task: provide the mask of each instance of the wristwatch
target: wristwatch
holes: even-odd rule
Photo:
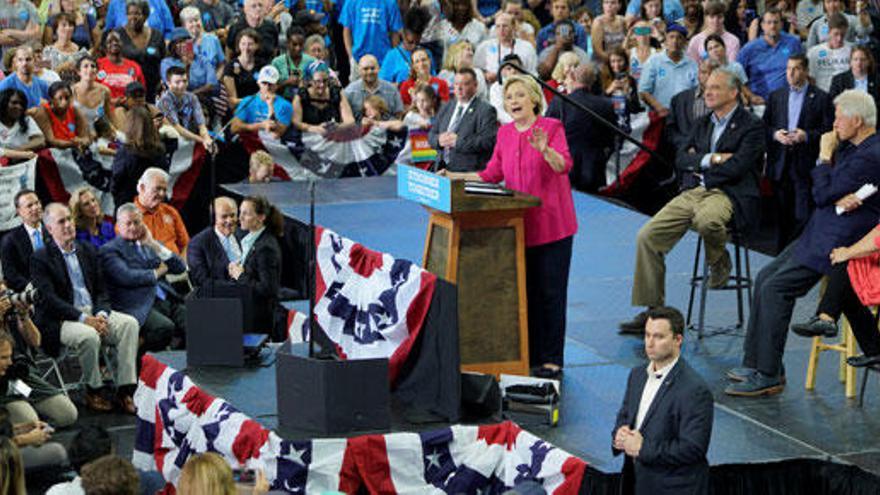
[[[721,156],[721,155],[717,153],[713,153],[711,157],[710,161],[712,165],[718,165],[722,163]]]

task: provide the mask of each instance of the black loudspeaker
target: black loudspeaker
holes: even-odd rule
[[[221,366],[242,367],[244,363],[243,338],[243,313],[241,300],[225,298],[199,298],[191,297],[186,299],[187,349],[187,366]]]
[[[462,416],[468,420],[483,419],[500,415],[502,405],[500,387],[493,375],[466,372],[461,374],[461,384]]]
[[[277,352],[276,380],[277,388],[278,420],[281,429],[312,433],[327,436],[346,436],[359,432],[384,432],[389,430],[391,425],[388,359],[372,359],[339,361],[308,358],[308,344],[291,345],[286,343]]]

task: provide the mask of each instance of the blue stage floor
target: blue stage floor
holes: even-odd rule
[[[617,335],[617,322],[632,317],[637,310],[629,306],[636,233],[647,218],[642,214],[598,198],[575,192],[575,205],[580,228],[575,240],[569,290],[568,324],[560,422],[558,427],[527,427],[538,435],[579,456],[603,472],[619,471],[622,459],[612,457],[610,447],[611,431],[630,367],[645,364],[641,339]],[[820,360],[819,378],[814,392],[803,390],[810,341],[792,335],[787,344],[785,359],[788,383],[783,394],[754,400],[724,396],[724,371],[740,363],[742,335],[722,335],[699,341],[693,333],[687,335],[683,354],[708,382],[715,396],[715,420],[709,456],[710,464],[755,463],[807,457],[852,463],[880,475],[880,384],[877,376],[870,379],[864,408],[845,398],[843,386],[837,380],[837,354],[826,354]],[[421,262],[428,213],[421,206],[394,198],[393,178],[349,179],[319,183],[316,222],[374,249]],[[273,367],[244,370],[188,370],[193,379],[270,427],[277,426]],[[667,258],[667,303],[685,310],[697,236],[689,233]],[[304,184],[277,183],[256,186],[242,185],[226,186],[241,195],[264,194],[287,215],[308,221],[307,194]],[[710,292],[707,307],[709,325],[729,325],[737,320],[734,292]],[[133,418],[115,417],[119,453],[128,454],[133,436]],[[816,307],[816,289],[796,305],[795,320],[807,318]],[[762,254],[751,253],[753,277],[770,259]],[[169,363],[182,369],[186,357],[178,353],[163,353]],[[106,422],[106,416],[90,417],[84,421]]]

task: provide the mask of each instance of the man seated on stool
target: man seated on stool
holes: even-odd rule
[[[36,251],[31,259],[31,269],[34,285],[42,295],[35,305],[35,322],[43,335],[43,347],[51,356],[58,356],[61,344],[76,350],[86,386],[85,401],[89,408],[98,411],[110,411],[113,407],[110,401],[102,395],[103,383],[99,366],[99,350],[102,345],[115,346],[117,351],[116,383],[118,404],[123,411],[132,414],[136,411],[132,398],[136,382],[135,370],[138,341],[138,323],[132,316],[111,310],[102,277],[95,248],[90,244],[75,240],[76,233],[69,209],[60,203],[50,203],[45,210],[42,220],[52,239],[45,243],[45,247]]]
[[[233,280],[230,276],[228,270],[229,263],[239,262],[241,258],[241,248],[238,240],[235,236],[236,228],[238,223],[237,214],[237,206],[234,200],[228,197],[219,197],[214,200],[213,207],[213,213],[214,225],[207,228],[193,237],[187,249],[187,260],[189,265],[191,282],[197,287],[203,287],[211,281],[222,282],[229,282]]]
[[[847,90],[834,99],[835,111],[834,130],[821,136],[818,164],[812,170],[812,195],[816,206],[800,236],[789,245],[757,275],[745,339],[742,366],[728,371],[727,376],[733,382],[724,392],[730,395],[753,396],[774,394],[782,391],[785,383],[782,359],[789,325],[796,299],[808,293],[823,276],[831,272],[830,256],[834,248],[854,244],[874,227],[880,214],[880,193],[861,200],[854,194],[865,184],[880,185],[880,137],[876,133],[876,110],[873,97],[859,90]],[[839,216],[836,211],[838,207],[843,211]]]
[[[142,215],[134,203],[125,203],[117,208],[116,226],[119,236],[100,248],[100,260],[113,309],[132,315],[140,324],[141,352],[164,350],[170,343],[174,349],[182,349],[186,334],[185,308],[182,299],[164,279],[165,273],[182,274],[187,270],[183,260],[155,240],[143,223]]]
[[[713,397],[707,385],[680,355],[684,329],[684,319],[678,310],[668,307],[658,307],[648,311],[645,332],[645,352],[650,361],[647,368],[641,365],[631,369],[622,405],[618,413],[613,438],[612,450],[615,455],[626,453],[621,481],[623,494],[657,495],[704,494],[709,492],[709,469],[706,456],[710,441],[713,421]]]
[[[745,232],[748,226],[756,223],[759,204],[758,175],[762,166],[765,145],[764,128],[761,120],[739,105],[742,85],[735,73],[725,69],[716,69],[708,78],[705,89],[705,103],[713,111],[697,120],[685,146],[678,150],[676,164],[683,178],[684,191],[667,203],[638,233],[632,297],[633,306],[662,307],[665,298],[664,281],[665,267],[664,258],[691,226],[702,236],[705,247],[705,261],[712,270],[707,284],[712,288],[724,287],[729,278],[731,263],[726,247],[728,224],[734,219],[739,232]],[[647,312],[641,312],[633,320],[620,324],[621,333],[643,333]]]

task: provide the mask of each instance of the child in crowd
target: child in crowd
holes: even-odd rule
[[[372,122],[385,129],[395,131],[405,128],[409,130],[410,135],[406,142],[404,147],[398,155],[395,162],[409,165],[414,163],[413,158],[413,147],[412,143],[413,131],[425,133],[432,127],[438,109],[440,100],[432,85],[422,84],[417,87],[414,94],[414,105],[402,120],[392,120]],[[379,98],[375,95],[365,100],[365,112],[367,107],[367,103],[372,98]]]
[[[261,150],[251,155],[249,166],[249,176],[247,182],[252,184],[259,183],[268,183],[273,180],[274,164],[274,160],[268,152]]]

